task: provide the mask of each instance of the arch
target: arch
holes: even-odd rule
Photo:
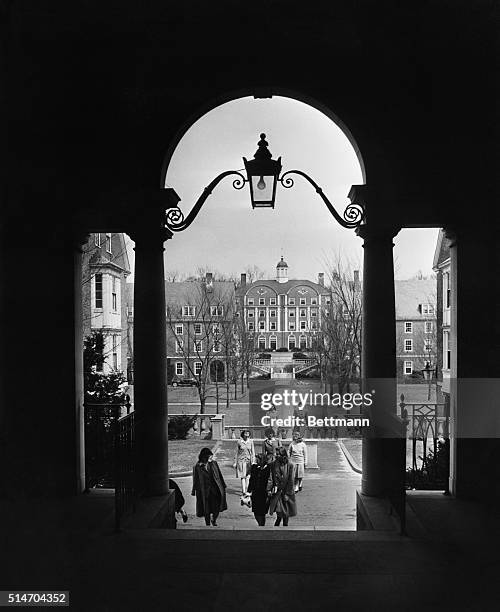
[[[224,363],[220,360],[215,360],[210,363],[210,380],[214,383],[218,383],[225,382],[225,370]]]
[[[271,93],[270,88],[254,87],[227,92],[209,101],[198,109],[195,113],[191,114],[181,126],[167,148],[162,163],[160,179],[160,187],[164,189],[169,164],[174,152],[182,138],[191,127],[208,112],[226,103],[246,97],[263,98],[270,98],[277,96],[292,99],[314,108],[323,114],[339,127],[351,144],[358,160],[362,175],[363,183],[366,183],[366,173],[365,164],[360,149],[352,132],[333,110],[312,96],[291,89],[279,87],[273,88]],[[260,95],[264,90],[267,95]]]

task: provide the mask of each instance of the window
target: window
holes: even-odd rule
[[[306,330],[306,321],[300,321],[300,330]]]
[[[311,298],[311,305],[317,305],[317,298]]]
[[[270,339],[269,348],[272,350],[276,350],[277,346],[277,339],[275,336],[271,336]]]
[[[248,331],[254,331],[254,323],[252,322],[248,322],[247,327]]]
[[[290,331],[294,331],[295,329],[295,324],[294,322],[290,322],[289,325],[289,329]]]
[[[100,247],[101,245],[101,235],[100,233],[96,233],[95,232],[94,237],[95,246]]]
[[[113,366],[112,366],[115,371],[118,370],[118,356],[117,352],[118,340],[118,336],[116,335],[112,335],[112,358]]]
[[[294,349],[296,346],[296,340],[294,336],[290,336],[288,339],[288,344],[289,350]]]
[[[258,342],[258,348],[261,349],[265,349],[266,347],[266,342],[265,337],[259,337]]]
[[[194,331],[195,335],[201,335],[202,331],[202,327],[201,323],[195,323],[194,326]]]
[[[433,322],[431,321],[425,321],[425,333],[432,333],[433,331]]]
[[[411,361],[404,361],[404,374],[407,375],[411,375],[413,372],[413,362]]]
[[[300,309],[300,317],[306,317],[306,310],[304,309]]]
[[[254,311],[249,311],[248,313],[248,317],[251,318],[255,317],[254,316]]]
[[[110,233],[106,233],[106,251],[111,254],[112,252],[112,247],[111,238],[112,234]]]
[[[311,317],[317,317],[318,315],[318,311],[316,309],[312,309],[314,310],[311,310]]]
[[[218,340],[214,340],[213,347],[213,352],[220,352],[221,350],[221,342]]]
[[[259,329],[260,331],[264,331],[265,329],[265,322],[263,321],[259,321]]]
[[[117,282],[117,278],[114,276],[112,276],[112,309],[115,313],[117,310],[117,287],[116,289]]]
[[[202,370],[202,362],[197,361],[195,362],[194,363],[194,373],[197,377],[198,376],[201,374]]]
[[[175,367],[175,371],[177,376],[183,376],[184,374],[184,364],[181,362],[176,362]]]
[[[411,339],[406,339],[404,344],[404,348],[405,352],[411,352],[413,349],[413,340]]]
[[[270,323],[270,329],[271,331],[275,331],[277,329],[276,324],[277,323],[273,321],[271,322]]]
[[[182,339],[176,339],[176,352],[181,354],[184,344]]]
[[[211,329],[213,334],[220,334],[221,332],[221,328],[219,324],[217,322],[216,324],[212,324]]]
[[[292,309],[289,313],[289,317],[295,317],[295,311],[293,310]]]
[[[183,335],[183,324],[176,324],[175,327],[175,334],[178,335]]]
[[[330,305],[331,303],[331,298],[329,297],[327,297],[325,303],[327,304],[325,305]]]
[[[270,304],[271,306],[275,306],[276,304],[276,298],[270,298]]]
[[[306,298],[300,298],[300,305],[306,305]]]
[[[424,342],[424,351],[427,352],[431,352],[433,347],[433,344],[431,339],[425,339]]]
[[[450,369],[451,365],[451,360],[450,341],[449,332],[444,332],[443,337],[443,348],[444,366],[446,369]]]
[[[248,298],[247,303],[247,305],[252,306],[254,305],[254,299],[252,298]]]
[[[222,316],[223,314],[223,306],[211,306],[210,309],[210,315],[213,316]]]
[[[300,349],[307,349],[307,340],[306,336],[301,335],[299,339],[299,345]]]
[[[289,305],[295,305],[295,298],[291,297],[289,300]]]
[[[270,317],[276,317],[276,310],[271,310],[270,313]]]
[[[423,314],[430,315],[434,314],[434,306],[431,304],[426,303],[428,304],[422,304],[422,312]]]
[[[316,330],[318,329],[318,325],[316,321],[312,321],[311,324],[311,330]]]
[[[259,305],[265,305],[265,299],[263,298],[259,298]]]
[[[185,305],[182,307],[182,315],[185,316],[195,316],[195,306]]]
[[[95,276],[95,308],[103,308],[103,277],[102,273],[96,273]]]
[[[194,343],[194,351],[197,352],[202,352],[203,350],[203,344],[202,340],[195,340]]]
[[[259,318],[264,318],[265,316],[265,310],[259,310]]]
[[[413,323],[411,322],[405,322],[405,333],[413,333]]]

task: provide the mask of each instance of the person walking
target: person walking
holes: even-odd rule
[[[269,507],[269,514],[272,515],[276,512],[277,517],[274,525],[279,526],[283,521],[283,526],[288,526],[288,522],[290,517],[296,516],[297,513],[294,489],[294,469],[292,465],[289,461],[287,452],[285,448],[278,448],[276,458],[271,467],[272,490],[272,494]]]
[[[271,455],[266,456],[263,452],[256,455],[256,463],[251,466],[251,470],[248,491],[251,495],[251,504],[254,515],[259,526],[265,526],[266,515],[269,508],[272,484],[271,473],[271,466],[273,459]]]
[[[266,437],[263,444],[263,450],[266,455],[271,455],[274,461],[276,455],[277,449],[283,446],[280,439],[275,437],[275,430],[271,427],[265,428],[264,434]]]
[[[290,461],[294,468],[294,492],[302,491],[302,485],[306,466],[308,461],[307,452],[307,446],[303,441],[299,431],[294,431],[292,435],[292,441],[288,449]]]
[[[174,489],[174,506],[175,512],[180,514],[184,523],[186,523],[188,519],[187,513],[182,509],[185,503],[185,499],[178,484],[172,479],[169,479],[169,489]]]
[[[193,482],[191,495],[196,496],[196,517],[205,517],[205,522],[207,526],[212,525],[217,527],[217,519],[220,513],[227,509],[226,492],[226,485],[220,469],[216,461],[212,459],[214,453],[207,447],[201,449],[199,454],[198,461],[193,468]]]
[[[242,493],[240,499],[241,505],[245,504],[250,506],[250,498],[247,492],[251,468],[251,466],[255,461],[255,453],[253,440],[250,437],[250,431],[245,429],[240,432],[241,439],[237,441],[235,457],[233,466],[236,470],[236,477],[240,479],[241,483],[241,489]]]

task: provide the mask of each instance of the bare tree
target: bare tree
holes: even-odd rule
[[[362,294],[359,273],[349,261],[339,255],[326,266],[330,299],[330,304],[323,310],[320,323],[320,328],[313,342],[318,363],[323,381],[331,394],[335,391],[333,386],[337,384],[338,392],[342,393],[349,389],[351,383],[361,378],[361,358]]]

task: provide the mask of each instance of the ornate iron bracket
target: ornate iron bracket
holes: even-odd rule
[[[179,207],[169,208],[165,214],[165,227],[173,232],[177,232],[182,231],[188,228],[196,218],[204,203],[218,183],[226,177],[232,175],[238,176],[233,181],[233,187],[238,190],[243,188],[247,180],[239,171],[226,171],[220,174],[206,187],[186,218]]]
[[[353,202],[347,206],[343,213],[343,217],[338,213],[316,182],[305,173],[299,170],[291,170],[284,173],[278,180],[284,188],[290,188],[294,186],[294,181],[291,177],[284,178],[291,174],[297,174],[303,177],[313,186],[324,202],[330,212],[341,226],[350,229],[357,227],[365,220],[365,211],[362,204]]]

